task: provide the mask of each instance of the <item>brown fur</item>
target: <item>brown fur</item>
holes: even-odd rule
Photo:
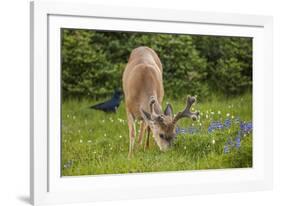
[[[129,157],[131,157],[136,135],[135,120],[141,120],[140,130],[138,140],[140,145],[146,130],[148,130],[146,146],[149,146],[149,133],[151,132],[155,141],[161,150],[165,150],[170,147],[172,140],[176,137],[175,129],[177,120],[183,117],[189,117],[196,115],[188,110],[193,102],[189,101],[185,110],[177,115],[176,122],[174,118],[171,105],[168,105],[163,114],[161,106],[164,95],[162,72],[163,72],[161,61],[155,51],[147,47],[138,47],[132,51],[127,65],[123,73],[123,89],[125,97],[125,105],[127,114],[130,142],[129,153]]]

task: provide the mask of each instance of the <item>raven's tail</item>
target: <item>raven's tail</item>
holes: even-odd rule
[[[103,103],[101,103],[94,105],[90,106],[91,109],[101,109],[101,107]]]

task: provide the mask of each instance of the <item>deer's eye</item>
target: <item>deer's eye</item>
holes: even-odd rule
[[[164,139],[164,134],[160,134],[160,136],[159,134],[160,138]]]

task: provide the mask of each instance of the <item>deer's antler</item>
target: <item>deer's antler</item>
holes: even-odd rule
[[[199,112],[191,112],[190,109],[192,105],[196,100],[196,99],[197,98],[193,97],[188,96],[187,99],[186,107],[182,112],[176,113],[178,114],[174,117],[173,121],[174,125],[179,119],[186,117],[193,118],[191,119],[196,120],[199,115]]]

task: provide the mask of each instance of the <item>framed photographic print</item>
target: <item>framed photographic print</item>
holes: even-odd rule
[[[262,190],[272,189],[272,117],[273,113],[272,106],[272,18],[265,16],[182,11],[146,8],[112,7],[99,5],[42,1],[33,1],[31,5],[31,199],[34,205],[44,204],[141,198]]]

